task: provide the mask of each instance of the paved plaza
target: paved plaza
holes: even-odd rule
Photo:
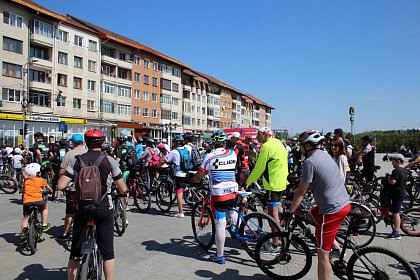
[[[130,224],[124,236],[115,238],[115,247],[117,263],[116,279],[168,279],[172,280],[183,279],[269,279],[248,256],[237,241],[227,238],[225,251],[228,259],[225,265],[219,265],[208,261],[209,253],[197,246],[193,239],[189,213],[182,219],[161,214],[156,205],[152,203],[152,208],[148,214],[140,214],[135,211],[135,206],[129,206],[133,211],[128,212],[128,217]],[[64,243],[56,239],[62,232],[63,227],[64,203],[49,203],[51,229],[45,234],[46,240],[39,244],[39,249],[34,256],[25,256],[16,249],[19,242],[18,234],[22,216],[22,211],[19,194],[9,195],[0,193],[0,210],[2,214],[0,220],[0,279],[29,279],[33,280],[40,279],[45,280],[66,278],[66,267],[69,253]],[[403,236],[402,241],[388,240],[383,238],[391,229],[385,227],[382,221],[377,228],[377,235],[372,244],[390,248],[402,254],[416,269],[420,274],[420,238]],[[392,171],[391,163],[379,161],[383,156],[377,155],[377,164],[382,166],[379,175]],[[316,279],[316,257],[314,257],[311,271],[304,279]],[[209,251],[215,253],[215,246]]]

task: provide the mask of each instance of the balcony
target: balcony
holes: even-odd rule
[[[49,47],[53,47],[54,45],[54,39],[46,36],[35,33],[32,33],[30,36],[31,43],[35,43],[41,45]]]
[[[29,88],[34,90],[46,92],[52,92],[52,84],[50,83],[45,83],[37,81],[29,81]]]
[[[35,57],[31,57],[30,60],[30,64],[34,67],[42,68],[47,69],[52,69],[53,67],[53,63],[51,61],[47,60],[40,59]]]
[[[232,100],[234,104],[242,105],[240,104],[243,103],[239,100],[234,99]]]
[[[105,55],[101,55],[101,59],[102,63],[113,65],[127,69],[132,70],[132,62],[130,61],[126,61],[120,60],[116,58]]]
[[[115,74],[111,73],[109,74],[101,74],[101,80],[108,81],[114,83],[115,83],[126,86],[132,86],[132,81],[128,79],[126,79],[118,78]]]

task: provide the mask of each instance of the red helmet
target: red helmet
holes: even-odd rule
[[[85,132],[84,137],[85,141],[87,146],[97,145],[100,146],[105,140],[106,136],[102,130],[96,129],[90,129]]]

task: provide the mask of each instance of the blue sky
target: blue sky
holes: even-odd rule
[[[273,114],[273,128],[286,128],[294,134],[308,128],[330,131],[337,127],[350,131],[348,107],[355,106],[355,131],[420,128],[420,1],[412,0],[391,1],[387,0],[369,1],[364,0],[340,1],[266,0],[262,1],[212,0],[156,0],[152,1],[128,0],[123,1],[75,0],[57,1],[35,0],[50,9],[64,14],[68,13],[143,43],[187,64],[194,69],[204,72],[265,101],[276,108]]]

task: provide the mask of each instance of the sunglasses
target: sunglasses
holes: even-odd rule
[[[338,147],[340,146],[337,144],[332,144],[331,147],[335,147],[333,148]]]

